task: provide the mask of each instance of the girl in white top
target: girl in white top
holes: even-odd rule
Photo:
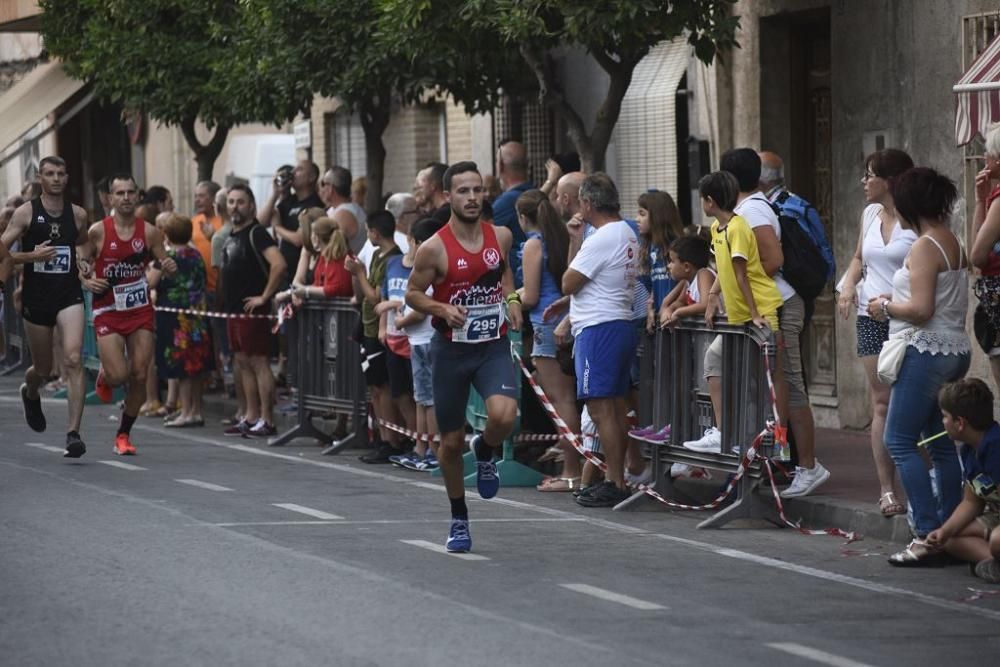
[[[933,439],[925,447],[932,460],[939,493],[936,497],[917,443],[923,437],[943,431],[942,414],[938,405],[938,392],[943,385],[963,377],[969,368],[970,350],[965,325],[968,306],[969,279],[968,262],[958,239],[949,227],[951,210],[958,196],[953,182],[930,168],[913,168],[901,176],[894,186],[897,209],[904,222],[920,235],[901,269],[894,275],[892,295],[875,296],[868,304],[868,316],[880,321],[889,320],[892,335],[904,337],[908,344],[891,394],[884,435],[886,446],[898,468],[913,514],[913,527],[917,538],[904,550],[888,558],[892,564],[904,566],[917,564],[940,555],[938,547],[927,543],[924,538],[952,514],[962,498],[961,468],[954,443],[946,438]]]
[[[855,253],[838,289],[838,310],[845,321],[856,308],[857,352],[864,367],[871,395],[872,417],[870,436],[873,456],[880,485],[879,509],[885,517],[905,513],[905,508],[897,498],[895,484],[895,466],[884,445],[883,435],[890,396],[890,387],[880,382],[877,373],[878,355],[889,334],[889,322],[878,322],[867,315],[867,306],[872,297],[892,293],[892,278],[903,262],[917,238],[916,232],[899,222],[891,190],[893,181],[914,165],[910,156],[901,150],[883,149],[868,156],[865,161],[865,171],[862,181],[867,205],[862,214],[861,228]]]

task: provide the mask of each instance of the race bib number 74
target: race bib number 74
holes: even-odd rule
[[[71,257],[70,253],[74,250],[67,246],[56,246],[56,255],[50,259],[33,263],[33,269],[36,274],[66,274],[70,273]]]

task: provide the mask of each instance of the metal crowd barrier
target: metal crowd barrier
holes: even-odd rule
[[[4,343],[3,355],[0,359],[0,377],[25,368],[30,365],[30,352],[24,330],[23,320],[15,308],[14,297],[19,278],[15,274],[7,284],[4,291],[3,323]]]
[[[656,490],[666,497],[674,497],[674,483],[669,473],[671,463],[682,463],[730,474],[735,472],[752,443],[773,416],[764,355],[768,354],[770,367],[774,368],[774,346],[772,338],[757,327],[717,324],[710,330],[702,320],[691,319],[682,321],[675,329],[657,331],[652,363],[643,363],[644,380],[652,376],[652,403],[652,419],[643,422],[659,427],[671,424],[671,437],[660,445],[649,445]],[[721,453],[701,453],[681,447],[682,442],[702,438],[703,431],[714,424],[712,407],[703,373],[705,351],[717,335],[723,335],[722,400],[721,430],[723,447]],[[699,524],[699,528],[718,527],[731,520],[739,518],[773,518],[774,512],[756,492],[764,473],[758,460],[750,468],[738,483],[733,503]],[[758,447],[760,456],[770,456],[774,440],[768,435]],[[637,493],[620,506],[624,509],[640,500],[643,494]]]
[[[328,444],[322,454],[335,454],[352,443],[361,444],[367,440],[367,394],[361,363],[360,346],[352,337],[360,315],[347,298],[305,301],[296,312],[298,340],[288,342],[297,347],[296,361],[297,395],[297,426],[267,443],[271,446],[282,446],[298,437],[311,437]],[[349,433],[339,439],[314,425],[314,418],[333,415],[350,417],[351,423]]]

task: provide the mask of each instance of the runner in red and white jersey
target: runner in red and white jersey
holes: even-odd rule
[[[130,430],[146,397],[146,376],[154,350],[154,314],[146,278],[146,268],[151,263],[170,275],[176,271],[176,264],[166,254],[161,232],[153,225],[135,216],[139,189],[131,175],[122,174],[111,178],[111,196],[114,214],[91,226],[88,233],[92,246],[97,249],[96,262],[81,255],[81,277],[86,288],[94,293],[93,306],[95,328],[101,365],[96,384],[96,393],[105,403],[112,400],[114,387],[128,383],[124,408],[114,446],[114,453],[120,455],[134,455],[136,450],[130,439]]]
[[[499,490],[499,478],[492,454],[511,433],[516,416],[519,380],[511,355],[505,319],[508,315],[513,329],[520,329],[522,319],[521,306],[507,259],[512,245],[511,230],[480,221],[484,193],[481,177],[475,162],[458,162],[445,171],[444,186],[452,209],[449,223],[418,248],[405,299],[411,307],[430,316],[437,332],[432,340],[434,408],[442,438],[438,456],[452,510],[452,520],[446,549],[458,552],[471,550],[467,508],[465,503],[462,453],[465,434],[465,412],[470,386],[474,386],[486,403],[487,421],[483,433],[475,436],[470,445],[477,458],[477,487],[482,498],[492,498]],[[425,292],[433,284],[433,297]]]

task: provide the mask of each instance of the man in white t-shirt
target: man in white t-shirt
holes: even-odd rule
[[[614,183],[606,174],[598,172],[587,177],[579,188],[580,212],[569,223],[572,262],[562,278],[562,292],[570,297],[570,318],[575,344],[574,353],[578,398],[585,401],[589,413],[596,425],[608,465],[606,481],[579,495],[577,502],[584,507],[611,507],[626,499],[629,495],[624,478],[624,465],[626,422],[626,397],[630,388],[630,370],[638,342],[636,329],[632,324],[632,304],[639,246],[636,234],[620,215],[619,195]],[[584,239],[584,223],[588,223],[597,230]]]
[[[352,173],[344,167],[334,166],[325,173],[319,183],[319,193],[322,200],[328,206],[326,215],[334,220],[347,239],[349,248],[352,253],[358,253],[367,241],[366,212],[351,199]]]
[[[740,192],[734,212],[746,219],[756,238],[761,262],[765,270],[775,281],[784,302],[779,314],[780,333],[779,342],[780,355],[774,379],[780,417],[793,431],[799,460],[792,484],[780,494],[786,498],[805,496],[811,493],[828,479],[831,474],[815,458],[815,425],[803,374],[800,340],[805,318],[805,303],[779,272],[784,260],[781,243],[781,228],[775,209],[759,188],[761,160],[757,152],[749,147],[728,150],[720,159],[720,168],[733,174],[739,183]]]

